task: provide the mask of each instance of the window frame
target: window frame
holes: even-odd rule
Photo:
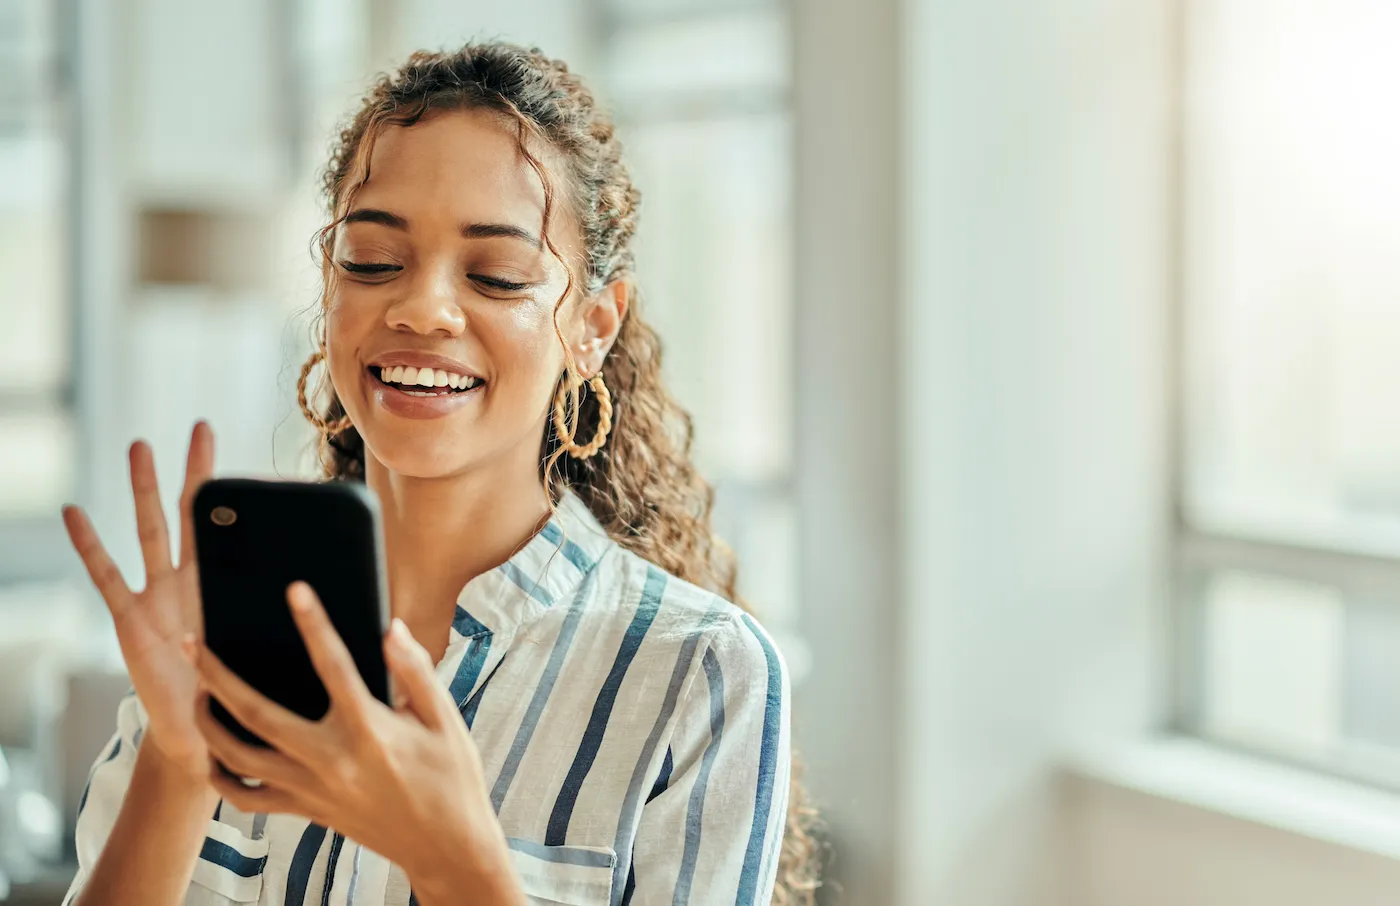
[[[1194,512],[1189,496],[1190,422],[1193,394],[1191,367],[1188,231],[1190,222],[1188,191],[1191,136],[1188,82],[1192,65],[1189,22],[1192,5],[1204,0],[1178,0],[1173,7],[1171,43],[1171,84],[1172,136],[1168,166],[1169,230],[1168,344],[1169,535],[1168,620],[1169,678],[1167,730],[1199,738],[1222,749],[1258,756],[1326,775],[1400,792],[1400,750],[1339,738],[1334,757],[1317,758],[1213,735],[1205,725],[1206,669],[1206,592],[1212,573],[1235,570],[1335,588],[1345,604],[1387,597],[1400,602],[1400,546],[1381,539],[1355,539],[1296,530],[1233,514]]]
[[[54,92],[47,101],[55,108],[58,137],[66,151],[59,211],[65,253],[62,271],[63,294],[68,310],[66,342],[70,369],[61,384],[35,393],[0,393],[0,415],[62,411],[71,421],[74,433],[72,494],[77,497],[83,493],[87,479],[83,454],[88,433],[78,397],[83,365],[80,355],[82,332],[80,277],[82,198],[80,65],[78,18],[82,11],[82,0],[59,0],[49,5],[53,44],[49,70]],[[74,574],[74,559],[56,507],[50,515],[15,515],[0,511],[0,586],[59,580]]]

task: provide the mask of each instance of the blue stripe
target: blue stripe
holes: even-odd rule
[[[223,868],[240,877],[251,878],[261,873],[267,861],[266,855],[255,859],[244,855],[225,843],[206,837],[203,843],[199,857],[202,860]]]
[[[536,581],[531,579],[512,561],[507,561],[498,568],[515,584],[538,602],[547,607],[552,607],[554,602],[549,592]]]
[[[596,564],[576,543],[565,538],[563,532],[555,522],[547,522],[541,534],[544,538],[561,549],[565,557],[582,573],[588,573]]]
[[[542,860],[558,864],[567,864],[592,867],[612,867],[615,861],[615,855],[575,847],[542,845],[534,841],[511,837],[506,839],[510,848]]]
[[[333,836],[328,858],[321,902],[321,906],[329,906],[331,891],[334,883],[334,879],[339,857],[345,840],[344,836],[337,832]]]
[[[596,564],[575,542],[566,539],[561,546],[562,551],[566,558],[581,572],[586,573],[592,570]]]
[[[352,864],[352,870],[345,901],[348,906],[354,906],[359,877],[361,870],[361,858],[365,848],[361,845],[357,844]]]
[[[466,705],[487,658],[491,645],[492,635],[488,633],[469,639],[467,649],[452,681],[449,688],[450,693],[459,711]]]
[[[467,703],[462,713],[466,726],[470,730],[473,726],[478,709],[490,681],[501,668],[508,656],[508,651],[497,663],[490,674],[482,682],[476,692]]]
[[[617,694],[632,661],[656,615],[667,580],[666,574],[649,565],[647,576],[636,613],[626,631],[613,665],[595,701],[591,716],[548,823],[545,836],[546,845],[564,845],[572,813],[583,784],[597,756]]]
[[[501,770],[493,786],[491,797],[495,812],[499,813],[506,794],[532,737],[562,667],[565,657],[574,637],[586,601],[593,588],[596,574],[590,573],[582,584],[572,603],[552,649],[542,677],[537,685]]]
[[[462,713],[464,721],[469,731],[473,728],[474,723],[481,699],[481,695],[476,695],[471,698],[468,703],[466,708]]]
[[[780,732],[782,676],[778,655],[763,632],[748,614],[741,614],[743,620],[762,647],[767,664],[767,688],[753,822],[741,874],[736,906],[744,906],[753,902],[757,891],[777,768],[776,762]]]
[[[666,791],[674,768],[672,748],[668,747],[659,773],[647,799],[648,803]]]
[[[712,608],[704,614],[696,627],[685,639],[680,648],[660,710],[638,758],[625,796],[613,850],[622,857],[615,872],[612,886],[614,903],[619,903],[621,894],[625,886],[621,871],[624,867],[630,868],[632,846],[640,816],[637,806],[646,772],[651,766],[655,750],[665,727],[669,724],[682,688],[694,664],[695,650],[705,630],[719,612]]]
[[[489,632],[490,628],[481,623],[459,604],[456,608],[452,626],[461,635],[468,638]]]
[[[121,750],[121,737],[117,736],[111,752],[98,764],[92,768],[80,798],[78,809],[78,817],[82,814],[88,797],[93,780],[100,767],[110,762],[117,757]]]
[[[629,867],[627,879],[621,902],[621,906],[630,906],[633,897],[635,892],[635,871]]]
[[[702,757],[698,774],[690,796],[686,818],[686,837],[672,906],[687,906],[696,868],[708,779],[721,742],[725,719],[724,696],[724,682],[721,668],[712,650],[707,650],[702,660],[710,691],[710,723],[711,739]]]
[[[311,871],[327,832],[326,828],[315,824],[309,824],[298,843],[287,871],[287,883],[284,901],[284,906],[303,906]]]
[[[213,814],[212,819],[216,822],[220,821],[223,801],[222,798],[216,803],[216,807]]]

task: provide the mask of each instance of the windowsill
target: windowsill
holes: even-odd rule
[[[1084,751],[1068,760],[1066,767],[1072,774],[1090,781],[1129,790],[1363,852],[1400,860],[1400,794],[1230,751],[1191,738],[1170,737]]]

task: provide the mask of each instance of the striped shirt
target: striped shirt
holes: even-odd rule
[[[579,498],[566,493],[554,518],[510,561],[471,580],[460,594],[448,645],[436,671],[457,704],[481,755],[490,797],[508,841],[515,872],[531,902],[583,906],[754,906],[769,903],[774,887],[789,785],[789,679],[784,659],[760,624],[736,606],[666,573],[613,543]],[[245,814],[221,802],[210,821],[185,902],[194,906],[250,902],[267,906],[402,906],[415,902],[403,870],[369,849],[296,815]],[[146,718],[138,698],[130,693],[117,710],[117,732],[99,755],[82,798],[76,832],[79,868],[64,906],[85,883],[113,826],[132,773]]]

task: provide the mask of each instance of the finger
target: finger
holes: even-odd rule
[[[216,764],[211,764],[209,783],[227,803],[244,813],[281,814],[303,814],[293,793],[271,786],[251,787],[221,771]]]
[[[82,561],[94,585],[98,590],[115,618],[129,608],[133,600],[133,596],[120,571],[104,547],[86,514],[77,506],[70,505],[63,508],[62,513],[64,523],[72,544]]]
[[[180,566],[195,562],[195,537],[193,515],[194,498],[200,486],[212,476],[214,448],[212,429],[205,421],[198,421],[193,428],[187,458],[185,480],[180,502],[181,520],[181,537]]]
[[[235,674],[208,648],[187,635],[184,641],[185,650],[208,690],[238,722],[286,755],[299,760],[308,752],[307,742],[315,725],[267,698]]]
[[[401,619],[395,617],[385,640],[386,659],[396,686],[396,691],[403,696],[405,706],[426,726],[435,730],[447,725],[449,721],[460,721],[456,707],[450,696],[437,681],[433,663],[426,650],[414,639]]]
[[[318,597],[306,582],[293,582],[286,591],[293,616],[317,673],[325,686],[332,703],[344,709],[345,713],[355,719],[362,719],[367,705],[372,698],[351,655],[329,618]]]
[[[167,522],[160,500],[152,450],[145,441],[136,441],[130,446],[129,455],[131,483],[135,505],[138,536],[149,587],[156,579],[172,571],[171,553]]]
[[[287,789],[295,789],[306,780],[305,772],[299,770],[295,764],[276,751],[250,745],[238,739],[214,717],[209,708],[208,694],[202,696],[196,707],[196,723],[210,750],[224,766],[233,772]]]

